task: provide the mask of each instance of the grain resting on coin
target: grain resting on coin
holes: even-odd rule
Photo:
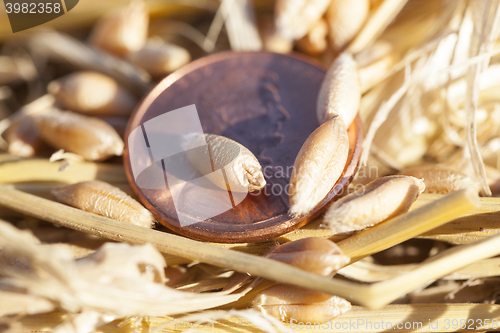
[[[291,206],[290,211],[292,215],[308,214],[317,204],[321,202],[330,191],[341,176],[347,161],[349,146],[349,142],[346,128],[341,116],[332,118],[321,125],[309,136],[302,146],[295,160],[293,173],[290,182],[290,193],[289,197]]]
[[[348,129],[358,113],[361,97],[361,89],[357,65],[352,56],[347,53],[343,53],[332,63],[322,83],[317,102],[317,116],[320,124],[337,115],[341,115]]]
[[[184,143],[190,161],[202,175],[206,175],[214,184],[223,189],[229,189],[236,192],[250,192],[262,189],[266,184],[260,163],[254,155],[245,147],[239,143],[226,137],[212,134],[205,134],[204,139],[207,145],[199,147],[199,143],[204,137],[200,134],[191,134],[185,136]],[[217,170],[223,170],[224,174],[220,173],[213,173]]]

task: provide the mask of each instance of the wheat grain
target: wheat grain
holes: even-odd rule
[[[97,72],[76,72],[51,82],[48,86],[48,91],[68,110],[93,116],[129,116],[135,108],[137,101],[128,91],[123,88],[113,79],[107,76]]]
[[[139,50],[145,44],[148,32],[149,16],[144,2],[140,1],[133,1],[128,6],[119,9],[100,19],[94,27],[89,38],[90,44],[118,56],[123,56],[131,52]]]
[[[333,47],[338,50],[343,50],[346,46],[356,35],[364,24],[368,16],[370,8],[370,0],[351,0],[347,1],[343,0],[332,0],[326,14],[327,19],[330,29],[330,39]]]
[[[142,48],[129,54],[128,58],[131,62],[147,71],[153,78],[161,78],[174,71],[186,64],[191,60],[191,56],[187,50],[179,46],[169,43],[165,43],[160,40],[150,40]]]
[[[322,83],[317,101],[317,116],[320,124],[337,115],[341,115],[348,129],[357,114],[359,109],[361,97],[361,90],[357,66],[351,55],[347,53],[343,53],[331,65]]]
[[[322,276],[331,277],[341,268],[348,264],[350,259],[342,253],[341,249],[333,241],[318,237],[309,237],[286,243],[277,247],[270,252],[266,257],[283,262],[302,269]]]
[[[480,185],[476,180],[458,171],[435,165],[430,165],[426,166],[419,166],[410,168],[403,170],[400,174],[411,176],[418,178],[422,178],[425,184],[425,193],[445,194],[465,188],[476,188],[479,192]]]
[[[388,176],[377,179],[362,188],[362,189],[348,195],[335,202],[327,211],[324,217],[322,226],[331,229],[337,233],[359,230],[369,227],[408,211],[419,195],[425,188],[424,182],[417,178],[406,176]]]
[[[250,192],[262,189],[266,184],[260,163],[250,150],[239,143],[228,138],[222,136],[211,134],[205,134],[204,138],[207,144],[203,146],[198,146],[200,139],[200,134],[186,135],[184,143],[189,160],[202,175],[206,175],[213,183],[223,189],[229,189],[235,192]],[[213,172],[222,169],[224,173]]]
[[[41,136],[46,142],[58,149],[61,149],[78,154],[90,161],[103,160],[114,155],[121,155],[124,149],[124,145],[123,141],[112,127],[108,124],[100,119],[81,115],[67,111],[63,112],[57,110],[53,110],[49,113],[35,116],[34,118]]]
[[[334,117],[329,120],[317,128],[307,139],[302,146],[294,162],[294,168],[290,182],[290,191],[289,195],[291,207],[289,212],[293,215],[307,214],[318,204],[323,200],[341,176],[347,161],[349,144],[346,127],[341,117]]]
[[[351,304],[346,300],[340,297],[324,293],[289,285],[278,284],[259,293],[253,302],[253,307],[257,308],[262,312],[273,316],[285,322],[290,322],[291,319],[306,322],[329,320],[336,318],[346,312],[351,308]]]
[[[151,213],[138,202],[134,199],[118,188],[102,181],[87,181],[64,186],[53,189],[51,193],[57,201],[77,208],[123,222],[129,223],[148,228],[152,227],[154,220]]]

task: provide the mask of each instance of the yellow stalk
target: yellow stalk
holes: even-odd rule
[[[450,331],[466,331],[459,328],[460,321],[468,320],[467,325],[471,324],[474,318],[474,331],[480,332],[481,323],[484,331],[486,331],[485,319],[491,328],[493,320],[500,321],[500,305],[494,304],[444,303],[432,303],[430,304],[398,304],[390,305],[378,310],[371,310],[358,306],[353,306],[351,310],[331,322],[327,328],[312,324],[308,329],[305,324],[293,331],[320,332],[329,332],[333,331],[350,333],[367,332],[395,331],[403,333],[412,332],[432,333]],[[240,317],[233,317],[208,324],[187,323],[180,321],[175,325],[167,326],[169,322],[179,317],[166,316],[164,317],[147,317],[140,320],[132,318],[126,321],[121,320],[115,321],[100,328],[101,331],[122,333],[133,331],[150,331],[155,332],[156,327],[163,326],[162,332],[180,332],[190,329],[214,333],[233,332],[261,332],[263,331]],[[52,330],[65,319],[65,313],[56,312],[46,314],[25,316],[19,320],[26,330],[33,331],[47,331]],[[392,329],[375,328],[375,323],[381,324],[383,319],[385,325],[393,327]],[[343,324],[346,329],[335,329],[335,324],[341,328]],[[402,323],[402,329],[396,329],[398,323]],[[359,323],[359,325],[352,327],[351,322]],[[457,325],[453,330],[453,319]],[[363,319],[363,322],[358,322],[357,319]],[[433,326],[428,326],[430,321]],[[406,322],[407,328],[403,327]]]
[[[474,244],[457,247],[455,251],[430,262],[403,276],[403,281],[399,277],[368,286],[363,284],[325,278],[270,259],[241,253],[167,233],[115,221],[111,219],[86,212],[25,193],[6,186],[0,186],[0,204],[34,217],[84,232],[115,240],[136,244],[150,243],[162,252],[196,261],[203,262],[258,276],[282,283],[295,285],[337,295],[356,303],[374,308],[380,307],[430,280],[440,277],[471,263],[500,253],[500,235],[488,238]],[[460,190],[415,211],[402,215],[403,220],[409,223],[408,229],[415,230],[414,224],[430,225],[427,221],[419,221],[419,218],[431,218],[433,223],[438,224],[447,222],[446,218],[453,219],[456,215],[452,212],[444,213],[435,207],[448,210],[452,207],[472,207],[477,199],[477,195],[469,190]],[[370,240],[363,235],[353,244],[347,243],[346,248],[355,253],[369,253],[373,250]],[[385,229],[373,229],[372,233],[377,244],[377,237],[385,234]],[[437,214],[438,218],[428,217],[427,211]],[[400,218],[396,218],[395,226],[401,229]],[[369,251],[357,250],[355,244],[364,248],[368,247]],[[412,232],[403,232],[404,236],[409,236]]]
[[[379,252],[432,229],[461,216],[465,213],[478,206],[479,200],[476,193],[472,190],[468,189],[464,189],[443,197],[424,206],[381,223],[372,228],[365,230],[338,243],[339,246],[347,256],[351,257],[352,263],[372,254]]]
[[[0,183],[14,183],[27,182],[46,181],[68,183],[73,183],[90,180],[101,180],[110,183],[127,183],[125,173],[122,165],[86,162],[73,163],[62,171],[58,170],[63,162],[50,162],[44,159],[35,159],[31,160],[25,160],[0,164]]]
[[[357,53],[369,46],[384,30],[401,10],[408,0],[386,0],[377,8],[376,8],[370,16],[362,29],[348,47],[348,51],[352,53]]]
[[[385,266],[362,260],[345,267],[337,273],[341,275],[353,280],[372,283],[385,280],[410,271],[419,266],[416,264],[390,265]],[[444,280],[463,280],[483,278],[487,277],[500,276],[500,258],[493,258],[489,259],[486,259],[473,263],[441,278]]]

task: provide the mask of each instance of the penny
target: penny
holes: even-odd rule
[[[124,159],[128,179],[136,195],[160,223],[181,235],[205,241],[233,243],[262,241],[273,238],[300,227],[319,216],[325,210],[325,206],[344,192],[356,171],[361,148],[362,134],[359,117],[349,128],[349,157],[342,176],[326,197],[307,215],[293,217],[289,215],[288,186],[295,158],[305,140],[319,125],[315,115],[317,97],[326,71],[321,65],[306,57],[293,54],[284,55],[265,52],[224,52],[196,60],[169,76],[156,86],[136,109],[127,126]],[[148,160],[155,151],[147,131],[152,123],[158,128],[164,128],[159,123],[162,115],[191,105],[195,107],[203,133],[221,135],[242,144],[256,156],[262,166],[267,185],[261,191],[248,193],[239,200],[229,192],[232,206],[222,213],[203,219],[205,206],[209,209],[218,206],[218,193],[207,197],[205,192],[193,191],[184,197],[184,203],[189,200],[189,205],[181,205],[176,196],[176,190],[170,191],[171,181],[165,168],[165,159],[152,165],[156,170],[157,177],[152,179],[142,173],[138,176],[134,172],[142,162],[130,145],[136,145],[132,139],[144,140],[148,151],[142,158]],[[164,123],[167,128],[175,127],[175,124]],[[219,189],[222,199],[227,191]],[[144,132],[146,139],[142,139],[141,128]],[[166,138],[162,145],[169,145]],[[186,225],[185,220],[195,221]],[[138,186],[149,182],[150,186]]]

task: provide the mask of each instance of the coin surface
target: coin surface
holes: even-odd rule
[[[304,56],[275,54],[267,52],[224,52],[196,60],[166,78],[154,88],[134,112],[127,128],[126,139],[133,130],[142,127],[144,123],[168,112],[194,104],[204,133],[222,135],[241,143],[254,154],[262,165],[267,184],[261,191],[248,193],[242,201],[225,212],[197,223],[182,226],[167,182],[165,188],[145,189],[137,185],[132,173],[132,164],[129,143],[127,141],[124,157],[127,176],[136,195],[161,224],[182,235],[201,240],[232,243],[262,241],[278,236],[302,226],[319,216],[324,210],[326,205],[346,189],[356,170],[361,149],[362,135],[359,118],[348,129],[350,145],[348,161],[341,178],[323,201],[309,215],[294,217],[289,215],[288,185],[296,155],[307,138],[319,125],[316,116],[316,101],[322,80],[327,72],[321,65]]]

